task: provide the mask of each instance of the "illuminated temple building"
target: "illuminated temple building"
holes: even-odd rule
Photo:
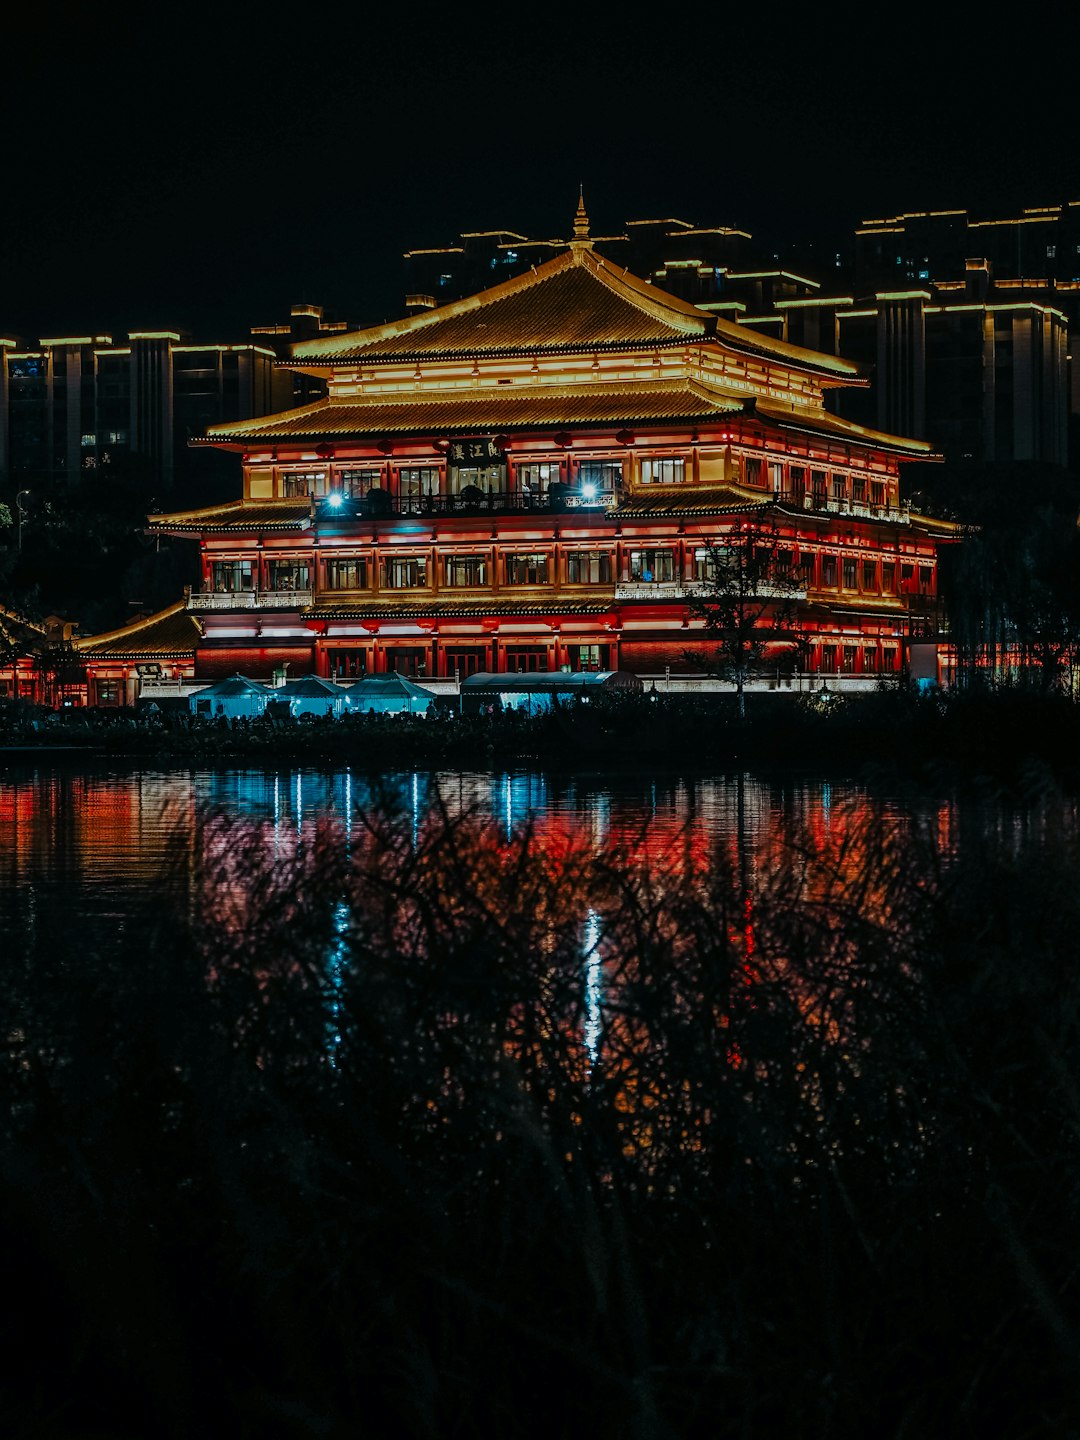
[[[581,206],[572,242],[548,261],[483,293],[388,324],[297,344],[288,365],[327,383],[327,396],[287,412],[212,426],[202,442],[243,456],[243,498],[216,507],[150,517],[151,532],[195,538],[200,543],[202,584],[185,602],[196,638],[184,668],[206,682],[227,674],[350,677],[395,669],[422,679],[463,677],[477,671],[623,669],[645,676],[693,672],[709,641],[690,601],[710,572],[710,550],[744,525],[764,524],[779,532],[783,560],[798,575],[799,645],[780,637],[768,662],[772,673],[865,676],[896,674],[907,664],[906,646],[935,605],[937,547],[955,528],[911,513],[900,497],[900,462],[933,458],[928,444],[864,429],[831,413],[825,402],[835,388],[866,384],[855,364],[758,334],[651,286],[594,252]],[[114,671],[96,642],[82,642],[92,683],[116,684],[136,658],[153,659],[134,627],[111,640]],[[170,644],[179,617],[168,617]]]

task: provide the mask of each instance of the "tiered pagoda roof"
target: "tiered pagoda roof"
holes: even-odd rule
[[[490,386],[359,396],[347,403],[325,399],[289,412],[213,427],[207,439],[266,443],[316,441],[331,439],[469,435],[479,430],[503,432],[553,430],[578,425],[701,424],[739,413],[745,406],[745,397],[693,379],[583,384],[517,384],[504,390]]]
[[[151,660],[192,658],[202,635],[198,622],[186,609],[186,602],[182,600],[160,612],[133,622],[113,631],[94,636],[76,638],[73,643],[76,653],[85,660]]]
[[[263,501],[239,500],[212,506],[165,514],[150,514],[147,529],[153,532],[190,532],[193,528],[206,533],[238,533],[278,531],[282,532],[306,530],[311,526],[312,502],[308,496]]]
[[[654,350],[713,340],[737,352],[780,362],[836,381],[858,382],[861,372],[853,363],[763,336],[693,306],[640,279],[595,253],[588,240],[579,240],[547,262],[486,291],[439,308],[362,331],[304,342],[295,346],[290,367],[325,375],[341,367],[489,357],[536,356],[584,352]]]

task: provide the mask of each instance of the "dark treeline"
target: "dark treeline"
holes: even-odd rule
[[[868,812],[822,839],[778,829],[770,842],[706,852],[696,840],[649,863],[633,835],[595,850],[571,840],[496,842],[480,822],[436,816],[416,830],[388,807],[359,818],[350,848],[329,819],[277,854],[254,822],[202,816],[196,854],[146,912],[126,917],[107,953],[86,953],[56,914],[34,912],[3,964],[2,1317],[0,1431],[18,1437],[576,1436],[743,1437],[1070,1435],[1079,1427],[1080,1025],[1078,818],[1074,804],[1048,794],[1015,815],[993,804],[959,837],[955,819],[897,829]]]
[[[1071,782],[1080,776],[1080,706],[1064,695],[1008,686],[922,693],[897,687],[843,696],[825,686],[805,695],[753,693],[746,696],[746,719],[740,719],[736,694],[610,694],[531,716],[512,711],[470,716],[439,709],[432,716],[348,714],[340,719],[256,720],[192,717],[184,710],[158,713],[105,710],[47,712],[0,700],[0,746],[87,747],[112,755],[172,762],[248,759],[347,764],[371,770],[450,767],[598,765],[611,770],[715,771],[745,766],[839,768],[850,774],[869,765],[916,776],[979,775],[1016,780],[1039,768]]]

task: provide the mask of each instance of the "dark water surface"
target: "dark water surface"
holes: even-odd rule
[[[12,1099],[0,1111],[0,1253],[12,1314],[0,1353],[0,1433],[30,1436],[308,1436],[619,1435],[746,1440],[831,1437],[1079,1434],[1080,1192],[1080,831],[1076,798],[1044,789],[1024,797],[744,773],[682,780],[540,773],[363,773],[291,768],[125,769],[105,764],[0,771],[0,967],[6,1024],[0,1076]],[[43,1395],[61,1419],[42,1423]]]
[[[596,847],[629,843],[642,864],[658,861],[686,843],[703,855],[713,846],[743,846],[752,857],[768,847],[780,830],[794,826],[814,845],[841,844],[852,824],[870,816],[886,831],[930,823],[947,839],[962,809],[956,802],[809,778],[777,781],[737,775],[683,780],[527,773],[411,772],[374,779],[345,769],[136,769],[62,766],[11,766],[0,773],[0,926],[9,940],[31,937],[43,914],[62,920],[76,950],[124,925],[133,904],[158,894],[205,842],[204,821],[211,815],[231,820],[232,834],[275,855],[290,855],[319,829],[331,826],[347,846],[372,815],[394,808],[418,838],[433,815],[474,815],[493,844],[503,843],[531,828],[540,844],[580,842]],[[978,805],[980,825],[986,823],[985,805]]]

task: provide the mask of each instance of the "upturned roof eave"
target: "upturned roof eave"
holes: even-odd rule
[[[466,347],[436,352],[429,350],[383,353],[368,351],[328,358],[317,365],[292,360],[281,362],[285,368],[324,378],[343,368],[354,368],[360,365],[404,365],[452,363],[475,359],[480,360],[528,359],[537,356],[587,355],[625,351],[639,352],[701,344],[712,339],[711,335],[686,332],[637,340],[629,339],[599,339],[586,344],[579,341],[547,345],[511,345],[487,348]]]
[[[329,432],[325,430],[302,432],[251,431],[244,435],[215,437],[210,435],[192,437],[188,443],[192,447],[212,445],[218,448],[246,449],[253,442],[282,446],[329,442],[341,443],[385,440],[416,441],[430,436],[436,438],[474,435],[477,431],[477,422],[473,420],[459,425],[421,426],[364,432]],[[738,399],[725,410],[721,405],[663,416],[645,416],[628,413],[610,419],[580,420],[506,421],[492,422],[490,426],[505,434],[554,434],[571,429],[576,433],[634,427],[638,428],[695,425],[717,422],[738,415],[744,408],[745,401]]]
[[[481,312],[578,269],[586,270],[605,288],[635,308],[675,331],[689,332],[691,325],[698,336],[714,333],[714,316],[644,281],[598,255],[589,244],[571,241],[561,252],[527,272],[512,276],[488,289],[425,312],[330,339],[318,338],[298,343],[293,349],[293,357],[300,365],[332,363],[335,355],[350,340],[367,340],[363,348],[373,355],[378,344],[411,335],[427,335],[445,322]]]

